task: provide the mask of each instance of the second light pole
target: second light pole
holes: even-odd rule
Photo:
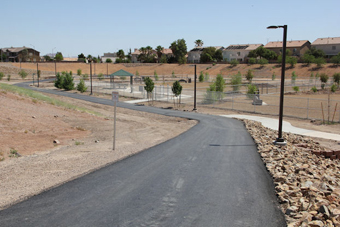
[[[283,36],[283,40],[282,59],[281,77],[280,96],[280,100],[279,119],[278,137],[274,142],[274,144],[279,145],[286,145],[286,141],[284,139],[282,135],[282,126],[283,112],[284,92],[285,71],[286,54],[286,50],[287,30],[287,25],[279,26],[270,26],[266,28],[269,29],[273,29],[282,28],[284,29]]]

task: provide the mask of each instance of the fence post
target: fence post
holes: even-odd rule
[[[234,108],[233,107],[234,103],[233,94],[232,96],[232,111]]]
[[[169,102],[169,85],[167,85],[167,102]]]
[[[309,119],[309,97],[307,100],[307,119]]]

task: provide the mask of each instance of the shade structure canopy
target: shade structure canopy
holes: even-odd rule
[[[110,77],[119,76],[126,76],[133,77],[134,75],[126,71],[121,69],[122,70],[119,70],[109,75]]]

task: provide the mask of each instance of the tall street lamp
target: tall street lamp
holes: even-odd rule
[[[283,28],[284,32],[283,33],[283,40],[282,59],[281,78],[280,97],[280,101],[279,118],[279,122],[278,137],[274,142],[275,145],[286,145],[286,141],[283,139],[282,134],[282,125],[283,111],[284,91],[285,70],[286,52],[287,29],[287,25],[280,25],[278,26],[270,26],[266,28],[268,29],[272,29]]]
[[[196,105],[196,83],[197,79],[196,68],[196,63],[194,66],[194,106],[193,111],[196,111],[197,110]]]

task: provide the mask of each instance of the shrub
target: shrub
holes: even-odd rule
[[[99,73],[98,76],[98,78],[100,81],[104,79],[104,77],[103,73]]]
[[[313,93],[317,92],[317,89],[314,85],[311,89],[311,91],[315,92]]]
[[[81,76],[82,72],[82,70],[81,69],[77,69],[77,75],[80,76]]]
[[[74,81],[73,83],[73,78],[70,73],[66,73],[64,79],[63,84],[63,88],[67,91],[74,90],[75,88]]]
[[[155,69],[154,73],[155,81],[158,81],[159,79],[159,77]]]
[[[77,86],[77,90],[81,92],[81,93],[86,92],[87,88],[85,85],[85,83],[83,79],[80,79],[80,81],[78,85]]]
[[[242,79],[241,74],[239,71],[238,73],[232,76],[231,79],[231,83],[233,86],[233,91],[238,91],[241,83],[242,83]]]
[[[231,66],[233,67],[238,65],[240,63],[235,59],[234,59],[230,61]]]
[[[147,77],[144,80],[145,85],[144,88],[147,92],[148,102],[150,99],[151,97],[152,99],[152,94],[154,87],[154,83],[151,78]]]
[[[245,76],[246,78],[249,82],[250,83],[251,83],[254,76],[251,69],[249,69],[246,74]]]
[[[89,75],[87,74],[85,74],[82,76],[84,80],[88,80]]]
[[[302,58],[304,63],[306,63],[307,67],[308,66],[315,61],[315,57],[312,55],[308,54],[304,54]]]
[[[293,90],[296,92],[300,91],[299,90],[299,87],[297,86],[293,86]]]
[[[177,77],[175,75],[175,73],[176,72],[172,71],[172,78],[173,78]]]
[[[336,84],[332,84],[331,89],[332,92],[334,93],[337,89],[338,88]]]
[[[327,74],[323,73],[321,74],[320,75],[320,81],[323,83],[327,83],[327,82],[329,78]]]
[[[256,64],[256,58],[249,58],[248,60],[248,64]]]
[[[107,58],[105,62],[108,63],[112,63],[113,62],[112,59],[108,58]]]
[[[11,75],[8,75],[7,78],[8,81],[12,80],[11,79]]]
[[[204,76],[203,71],[201,71],[199,77],[199,82],[203,82],[204,80]]]
[[[38,70],[37,73],[38,80],[40,78],[41,74],[41,70]]]
[[[337,83],[339,87],[340,79],[340,73],[336,73],[333,75],[333,79],[334,83]]]
[[[135,74],[136,76],[140,76],[139,71],[138,73],[138,69]]]
[[[23,70],[22,70],[18,73],[22,79],[25,79],[27,77],[28,73]]]
[[[1,81],[4,76],[4,73],[2,72],[0,72],[0,79]]]
[[[331,63],[332,63],[336,66],[340,65],[340,54],[337,55],[332,57],[331,59]]]
[[[248,86],[247,97],[251,99],[252,99],[254,94],[256,93],[257,89],[258,89],[256,85],[250,84]]]
[[[322,57],[318,57],[320,58],[315,58],[314,62],[317,66],[318,67],[322,67],[326,62],[324,58]]]
[[[173,84],[172,89],[173,94],[177,97],[180,96],[180,95],[182,91],[182,86],[179,81],[175,81]],[[178,99],[178,106],[180,103],[180,99]]]
[[[291,80],[291,82],[294,86],[295,84],[295,83],[297,76],[294,70],[292,73]]]
[[[209,81],[209,73],[207,71],[205,74],[204,81]]]
[[[54,82],[54,86],[60,89],[64,88],[63,87],[64,76],[62,75],[60,75],[59,71],[56,76],[56,80]]]
[[[71,76],[73,75],[72,71],[69,72]]]
[[[268,64],[268,60],[264,58],[258,60],[258,64],[260,64],[261,66],[265,66],[263,65]]]
[[[274,71],[272,75],[272,80],[275,80],[276,76]]]
[[[120,76],[121,81],[122,80],[125,80],[126,78],[126,76]]]

